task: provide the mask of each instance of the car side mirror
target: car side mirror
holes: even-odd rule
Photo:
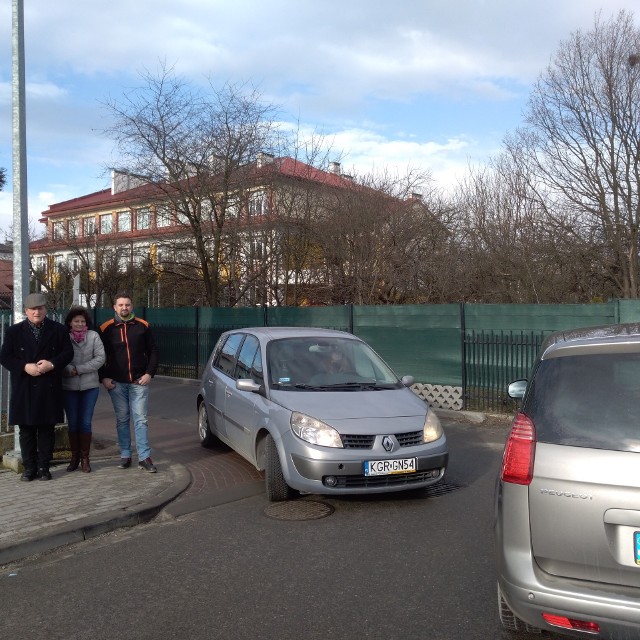
[[[414,377],[409,375],[405,375],[401,379],[402,384],[406,387],[411,387],[415,382]]]
[[[264,387],[251,379],[237,379],[236,382],[236,389],[243,391],[257,393],[264,396]]]
[[[528,381],[526,379],[514,381],[508,385],[507,391],[510,398],[517,399],[522,399],[525,393]]]

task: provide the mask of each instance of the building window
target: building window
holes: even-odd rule
[[[134,265],[139,266],[144,265],[151,255],[150,246],[141,245],[136,248],[132,261]]]
[[[131,211],[122,211],[117,213],[117,228],[118,232],[126,232],[131,231]]]
[[[95,232],[95,217],[88,217],[83,219],[83,235],[86,237],[93,235]]]
[[[117,262],[119,271],[123,272],[127,270],[133,263],[133,257],[131,248],[122,248],[122,252],[118,254]]]
[[[240,211],[240,200],[238,196],[230,196],[227,201],[225,214],[226,218],[231,219],[235,219],[239,217]]]
[[[210,200],[201,201],[200,211],[200,215],[202,220],[207,220],[212,218],[212,206]]]
[[[60,240],[64,239],[64,222],[54,222],[52,232],[53,240]]]
[[[139,230],[150,229],[150,212],[148,208],[143,208],[136,211],[136,228]]]
[[[47,271],[47,256],[38,256],[36,259],[36,270],[37,270],[42,273],[46,273]]]
[[[261,190],[251,193],[249,197],[249,215],[250,217],[265,215],[267,212],[266,201],[267,203],[266,194],[264,191]]]
[[[71,219],[68,223],[68,235],[69,239],[74,239],[78,237],[79,225],[79,221],[76,219]]]
[[[113,228],[112,214],[100,215],[100,234],[108,234],[112,232]]]
[[[163,227],[167,227],[171,225],[171,216],[169,208],[166,205],[156,207],[156,226],[159,228]]]
[[[54,256],[54,267],[56,272],[61,272],[66,266],[63,255],[59,254]]]

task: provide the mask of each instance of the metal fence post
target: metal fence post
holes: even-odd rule
[[[194,322],[195,328],[195,378],[198,378],[199,374],[199,356],[200,342],[199,313],[199,307],[197,306],[194,308],[195,314]]]
[[[462,393],[462,408],[464,409],[466,404],[467,388],[466,363],[466,334],[465,311],[465,307],[464,303],[460,303],[460,316],[461,338],[461,371]]]

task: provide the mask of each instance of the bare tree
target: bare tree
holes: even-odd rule
[[[204,289],[204,304],[215,306],[223,303],[223,282],[236,274],[232,265],[233,253],[225,243],[230,227],[237,223],[254,178],[248,168],[262,151],[268,151],[275,142],[274,106],[263,103],[257,89],[227,84],[220,89],[211,85],[208,93],[196,90],[163,66],[157,76],[146,72],[142,77],[144,85],[124,95],[121,100],[109,99],[106,104],[114,123],[105,132],[116,141],[122,169],[138,178],[141,183],[149,185],[149,199],[155,198],[159,206],[167,206],[185,233],[173,236],[165,254],[178,256],[172,268],[167,257],[164,267],[201,283]]]
[[[577,31],[561,46],[546,71],[535,85],[526,116],[526,125],[506,141],[507,149],[526,169],[531,179],[530,186],[544,210],[544,220],[557,234],[569,236],[581,243],[592,242],[599,248],[599,256],[618,297],[637,298],[639,293],[640,168],[640,66],[636,63],[640,48],[640,32],[635,26],[631,12],[621,11],[607,22],[597,15],[592,31]]]
[[[431,181],[428,173],[409,169],[405,175],[393,175],[386,171],[353,177],[351,188],[336,189],[331,200],[327,200],[325,213],[320,222],[322,229],[322,248],[326,272],[326,279],[331,285],[328,303],[387,304],[426,301],[421,296],[420,280],[424,281],[424,270],[427,251],[436,235],[446,235],[422,193]],[[439,253],[445,246],[437,244]]]
[[[601,265],[601,253],[596,239],[579,230],[575,216],[569,211],[564,211],[559,201],[553,208],[554,225],[547,224],[549,203],[540,202],[539,193],[531,188],[531,177],[507,154],[494,158],[487,166],[475,168],[470,167],[457,192],[457,206],[465,218],[465,233],[461,235],[460,257],[465,265],[464,288],[461,299],[480,302],[525,303],[580,302],[606,297],[609,292]]]

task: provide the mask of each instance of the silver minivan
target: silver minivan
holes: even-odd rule
[[[197,397],[198,431],[201,444],[207,448],[219,440],[231,447],[264,473],[268,499],[278,501],[293,498],[300,492],[319,494],[368,494],[424,488],[442,480],[448,461],[447,442],[436,413],[408,387],[414,382],[409,376],[400,379],[364,341],[346,332],[325,329],[276,327],[239,329],[227,332],[220,337],[205,368]]]
[[[545,340],[529,381],[517,381],[509,386],[509,395],[522,400],[505,445],[496,498],[496,544],[499,614],[503,626],[517,637],[520,632],[550,631],[575,637],[640,638],[640,324],[601,327],[554,333]]]

